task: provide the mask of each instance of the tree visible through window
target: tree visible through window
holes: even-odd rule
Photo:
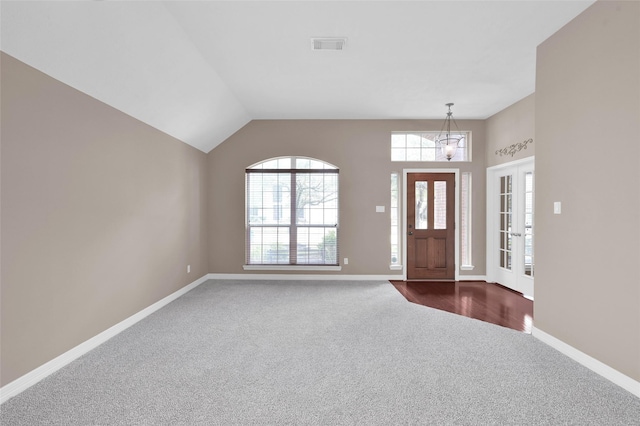
[[[330,164],[314,159],[298,157],[285,157],[263,161],[246,169],[246,262],[250,265],[338,265],[338,169]]]

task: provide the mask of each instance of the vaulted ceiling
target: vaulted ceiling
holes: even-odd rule
[[[538,45],[594,2],[584,1],[129,1],[1,2],[1,50],[71,86],[207,153],[252,119],[408,119],[445,118],[446,102],[454,102],[454,116],[458,119],[485,119],[535,91],[535,58]],[[343,51],[312,51],[311,37],[347,37],[347,44]]]

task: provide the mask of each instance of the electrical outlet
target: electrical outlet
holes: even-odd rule
[[[349,262],[348,258],[344,258],[343,263],[343,264],[347,265]]]
[[[187,265],[187,273],[190,273],[191,268],[190,265]]]

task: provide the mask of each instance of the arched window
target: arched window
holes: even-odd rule
[[[300,157],[282,157],[262,161],[246,169],[246,265],[338,265],[338,170],[335,166],[316,159]]]

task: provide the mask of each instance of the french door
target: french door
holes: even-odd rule
[[[407,244],[407,279],[442,280],[455,280],[455,173],[408,173],[407,178],[406,240]]]
[[[487,266],[488,280],[498,283],[533,298],[534,294],[534,283],[535,265],[534,242],[535,223],[534,216],[535,186],[534,162],[533,158],[487,169],[487,203],[488,207],[487,238]]]

